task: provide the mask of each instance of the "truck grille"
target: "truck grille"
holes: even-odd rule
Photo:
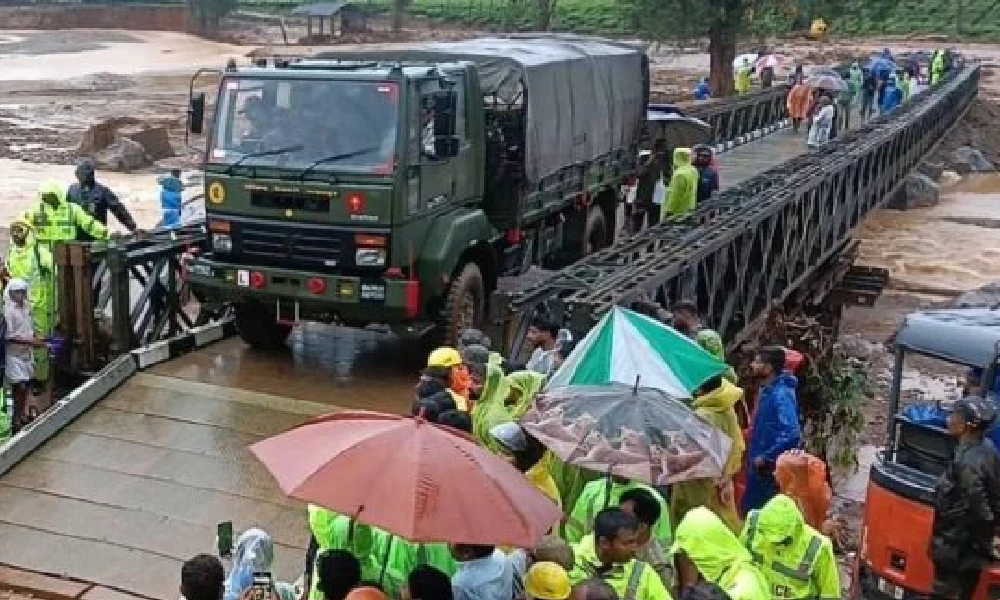
[[[288,210],[321,213],[328,213],[330,209],[330,198],[314,195],[286,193],[267,191],[253,191],[250,195],[250,205],[256,208]]]
[[[240,226],[239,241],[239,251],[248,262],[278,266],[318,270],[334,270],[348,265],[342,264],[343,245],[342,234],[337,231],[325,228],[304,226],[266,225],[254,223],[247,223]]]

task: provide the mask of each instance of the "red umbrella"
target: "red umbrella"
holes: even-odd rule
[[[327,415],[251,446],[252,452],[265,464],[288,496],[324,507],[415,542],[438,542],[533,547],[562,517],[560,509],[533,486],[524,475],[459,432],[414,418],[360,411]]]

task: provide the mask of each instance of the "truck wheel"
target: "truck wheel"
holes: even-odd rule
[[[589,210],[582,240],[582,245],[581,252],[582,256],[586,256],[604,248],[608,245],[608,229],[604,213],[599,206],[592,206]]]
[[[292,329],[292,325],[276,323],[275,315],[257,302],[243,302],[237,304],[234,309],[235,315],[235,325],[242,340],[255,350],[262,351],[272,351],[282,349]]]
[[[484,320],[485,310],[485,289],[482,274],[477,264],[470,262],[464,265],[451,283],[445,303],[443,312],[444,340],[445,345],[456,345],[462,333],[468,328],[481,326]]]

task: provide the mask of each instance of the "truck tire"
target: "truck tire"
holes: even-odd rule
[[[607,223],[604,213],[600,206],[590,206],[587,216],[586,224],[584,228],[584,234],[581,241],[581,256],[586,256],[607,247],[609,238]]]
[[[444,344],[455,346],[464,330],[471,327],[480,328],[485,318],[486,304],[486,294],[484,282],[479,266],[473,262],[468,262],[458,271],[458,275],[452,280],[444,304],[442,319]]]
[[[235,305],[235,325],[241,339],[253,349],[259,351],[273,351],[282,349],[292,329],[292,325],[276,323],[274,314],[257,302],[242,302]]]

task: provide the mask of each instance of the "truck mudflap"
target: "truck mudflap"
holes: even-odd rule
[[[229,302],[254,300],[274,310],[277,320],[289,323],[311,320],[350,323],[386,323],[391,325],[415,320],[420,312],[420,286],[417,280],[379,276],[371,277],[304,272],[286,269],[229,264],[216,261],[208,257],[197,257],[189,263],[188,272],[191,285],[200,295],[211,299]]]

